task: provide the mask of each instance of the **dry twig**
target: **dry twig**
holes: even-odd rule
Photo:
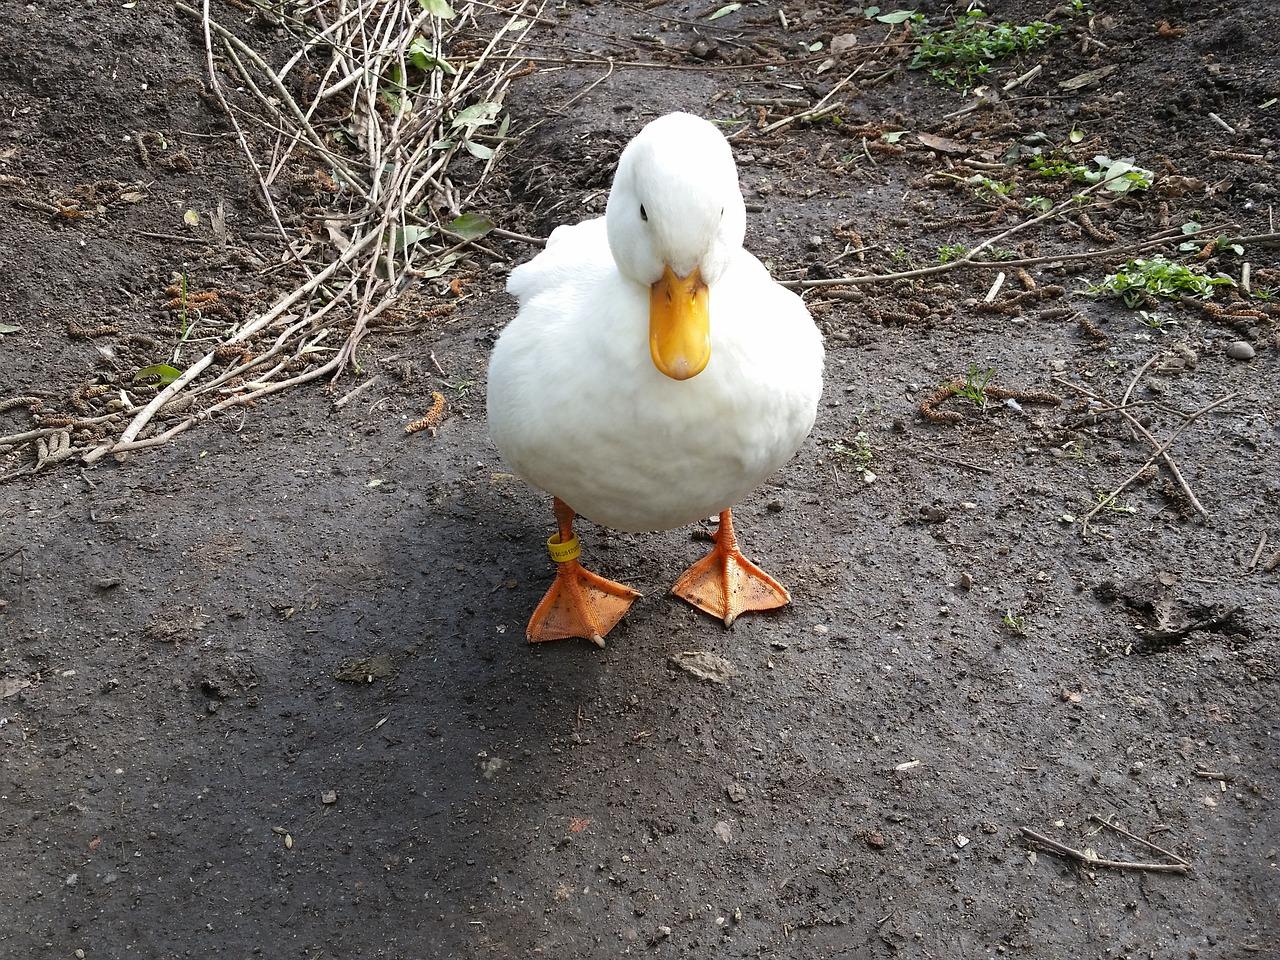
[[[1174,863],[1160,863],[1119,861],[1092,856],[1046,836],[1026,827],[1019,827],[1021,833],[1027,838],[1049,851],[1076,861],[1089,867],[1097,867],[1186,874],[1191,869],[1185,861]]]

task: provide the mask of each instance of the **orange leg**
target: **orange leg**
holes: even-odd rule
[[[604,637],[616,624],[641,594],[623,585],[599,576],[582,568],[578,561],[577,542],[572,529],[574,511],[557,497],[553,503],[560,532],[548,542],[548,548],[557,563],[556,579],[534,612],[527,627],[527,639],[531,643],[581,636],[603,649],[605,645]]]
[[[673,592],[701,610],[724,620],[726,626],[731,626],[735,619],[744,612],[769,610],[789,604],[791,597],[786,588],[742,555],[738,548],[733,528],[731,510],[721,513],[714,550],[688,569],[673,586]]]

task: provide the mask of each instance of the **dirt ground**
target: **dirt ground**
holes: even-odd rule
[[[1012,271],[991,308],[992,269],[805,294],[828,342],[827,387],[815,432],[794,461],[736,512],[746,552],[793,588],[793,607],[725,629],[665,592],[707,546],[705,529],[628,537],[583,525],[584,558],[645,594],[600,652],[582,641],[526,646],[523,624],[548,582],[549,502],[506,473],[484,430],[486,354],[515,305],[501,290],[505,271],[534,248],[491,239],[505,259],[463,262],[464,293],[447,319],[367,340],[361,367],[380,384],[338,411],[322,386],[287,392],[118,463],[66,464],[0,486],[0,957],[307,958],[722,956],[798,958],[1280,958],[1280,838],[1276,651],[1280,634],[1280,340],[1274,311],[1235,321],[1174,301],[1153,326],[1115,300],[1072,295],[1120,262],[1029,268],[1034,293]],[[1273,232],[1280,108],[1280,46],[1264,5],[1163,0],[1072,18],[1047,49],[997,66],[996,86],[1043,62],[1043,70],[992,107],[953,117],[969,100],[893,60],[851,86],[838,120],[760,133],[756,100],[819,101],[848,71],[815,72],[835,35],[878,44],[892,28],[835,5],[746,6],[705,25],[716,4],[547,6],[538,39],[543,57],[669,60],[683,69],[544,64],[512,90],[513,133],[542,118],[503,163],[484,208],[502,227],[534,234],[602,210],[616,152],[649,117],[682,108],[727,122],[751,209],[748,244],[784,280],[930,266],[944,244],[974,245],[1031,214],[942,173],[966,157],[1017,181],[1012,198],[1072,189],[994,163],[1035,131],[1059,143],[1080,129],[1082,155],[1130,156],[1162,176],[1155,189],[1012,239],[1010,256],[1097,250],[1191,220],[1232,224],[1240,236]],[[193,26],[162,3],[36,3],[0,7],[0,324],[0,395],[56,398],[146,364],[176,336],[161,291],[177,270],[240,292],[245,313],[270,302],[279,249],[223,120],[203,96],[204,50]],[[1186,429],[1170,451],[1211,517],[1200,520],[1165,470],[1130,487],[1082,533],[1080,519],[1151,454],[1120,419],[1092,415],[1057,377],[1117,400],[1152,356],[1132,399],[1157,437],[1220,396],[1236,396]],[[946,401],[959,423],[926,419],[920,401],[974,365],[1009,390],[1055,393],[1061,404]],[[1021,826],[1110,859],[1173,862],[1090,819],[1105,816],[1190,862],[1189,874],[1104,869],[1055,856],[1021,836]],[[688,649],[724,656],[737,672],[725,686],[700,682],[670,662]],[[183,211],[223,208],[231,242],[216,247],[185,228]],[[1280,288],[1277,249],[1247,245],[1255,285]],[[449,406],[438,435],[404,433],[439,390]],[[1000,3],[992,11],[1019,23],[1049,13],[1047,5]],[[1105,65],[1118,68],[1091,88],[1063,91],[1059,83]],[[1223,249],[1205,265],[1238,278],[1242,258]],[[2,434],[30,427],[21,406],[0,414]],[[90,218],[51,215],[67,197],[96,209]],[[427,300],[450,299],[447,277],[423,285]],[[1226,346],[1243,339],[1256,356],[1233,360]],[[768,123],[794,108],[762,105]]]

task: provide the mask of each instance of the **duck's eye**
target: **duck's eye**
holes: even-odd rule
[[[640,207],[640,216],[643,221],[647,222],[648,218],[647,213],[644,206],[642,204]]]

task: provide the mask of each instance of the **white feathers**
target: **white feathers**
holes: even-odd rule
[[[591,520],[622,530],[639,531],[677,527],[729,508],[791,457],[811,429],[821,388],[822,348],[816,328],[799,298],[774,283],[759,262],[741,247],[746,218],[729,147],[715,127],[687,114],[674,114],[652,122],[623,152],[605,218],[556,229],[542,254],[512,272],[507,289],[521,300],[519,312],[496,344],[489,368],[488,413],[492,438],[515,471]],[[686,274],[697,265],[710,288],[711,359],[704,372],[686,381],[674,381],[654,368],[648,345],[649,285],[661,274],[663,262]]]

